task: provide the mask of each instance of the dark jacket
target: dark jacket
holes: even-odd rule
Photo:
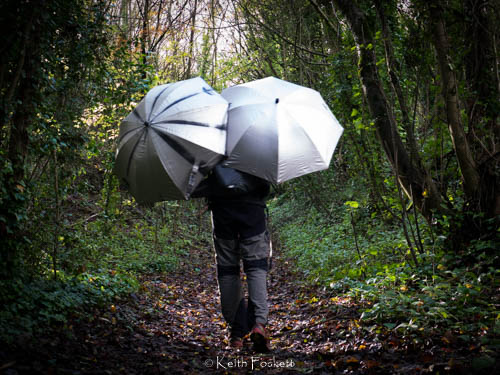
[[[266,198],[270,191],[270,183],[255,176],[218,165],[200,185],[196,188],[191,197],[203,197],[207,199],[209,207],[213,215],[214,232],[217,237],[227,239],[248,238],[266,231]]]
[[[208,201],[210,207],[239,203],[244,203],[257,205],[265,207],[265,201],[270,191],[270,183],[258,177],[227,167],[218,164],[210,173],[208,177],[199,184],[190,197],[196,198],[205,197]]]

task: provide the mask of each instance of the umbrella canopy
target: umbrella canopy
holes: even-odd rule
[[[201,78],[196,78],[158,86],[149,91],[140,103],[121,123],[114,171],[129,190],[136,200],[141,203],[152,203],[165,200],[186,199],[203,178],[205,173],[220,161],[225,153],[227,114],[228,103]]]
[[[280,183],[313,172],[328,168],[330,161],[343,129],[322,98],[317,91],[272,77],[262,79],[228,88],[222,91],[222,96],[230,102],[226,150],[228,157],[224,165],[249,173],[275,183]]]

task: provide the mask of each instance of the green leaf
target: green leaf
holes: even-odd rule
[[[346,201],[345,204],[346,205],[351,207],[352,208],[359,208],[359,203],[356,201]]]

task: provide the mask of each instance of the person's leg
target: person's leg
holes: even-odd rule
[[[243,261],[243,267],[247,276],[248,290],[249,298],[248,305],[251,307],[255,320],[250,337],[254,344],[254,349],[259,352],[267,352],[270,350],[269,341],[269,336],[265,327],[268,318],[269,310],[267,302],[267,280],[268,260],[271,246],[268,231],[263,232],[263,233],[241,240],[240,246],[242,251]]]
[[[246,324],[240,324],[239,322],[246,320],[246,306],[241,283],[240,272],[240,267],[241,255],[238,242],[238,229],[235,225],[230,212],[224,207],[217,206],[212,208],[212,217],[213,236],[217,269],[218,280],[223,317],[232,328],[235,324],[237,330],[242,330],[246,328]]]
[[[255,306],[250,299],[247,302],[247,308],[246,323],[249,331],[252,329],[255,324]]]
[[[222,239],[214,236],[214,245],[216,253],[217,276],[218,280],[220,295],[222,315],[230,327],[232,336],[242,337],[250,331],[246,323],[247,317],[247,310],[244,297],[240,275],[240,257],[237,240],[231,239]]]
[[[240,243],[240,247],[242,251],[243,262],[244,268],[247,278],[249,297],[248,305],[255,319],[251,333],[251,338],[254,343],[255,350],[259,352],[266,352],[270,350],[269,343],[269,337],[265,327],[268,320],[268,307],[267,282],[268,260],[270,253],[270,239],[267,231],[258,235],[243,239]]]
[[[269,242],[269,236],[266,230],[265,232],[240,241],[240,245],[242,252],[244,270],[247,277],[249,296],[249,304],[251,303],[253,307],[253,313],[255,317],[255,323],[267,324],[268,314],[267,289],[268,258],[270,249]]]

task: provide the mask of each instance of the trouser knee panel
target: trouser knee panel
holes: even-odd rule
[[[229,275],[240,275],[240,267],[238,266],[226,266],[218,264],[217,267],[217,271],[218,277],[221,277]]]
[[[261,270],[268,271],[268,257],[254,260],[244,260],[243,263],[245,273],[251,272],[254,270]]]

